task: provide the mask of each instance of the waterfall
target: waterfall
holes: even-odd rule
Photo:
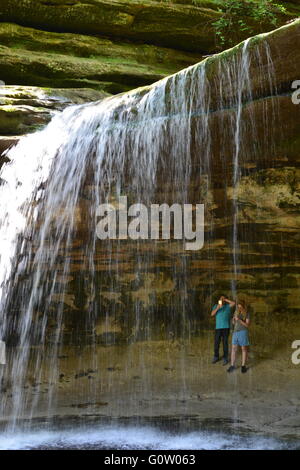
[[[264,141],[257,138],[257,123],[249,106],[257,96],[268,96],[274,92],[272,73],[264,90],[254,89],[249,68],[253,67],[263,80],[266,65],[272,71],[270,53],[267,41],[252,44],[251,40],[219,56],[215,56],[151,85],[93,103],[70,107],[55,116],[44,129],[21,139],[18,145],[6,153],[11,162],[3,166],[1,174],[0,220],[1,254],[1,336],[7,343],[7,365],[1,369],[1,383],[6,392],[0,405],[1,415],[13,429],[24,418],[29,424],[36,415],[52,418],[59,403],[59,384],[63,379],[60,361],[72,347],[78,352],[78,364],[85,364],[85,348],[89,349],[91,381],[77,391],[89,402],[98,402],[103,384],[91,375],[99,369],[97,347],[123,346],[128,368],[124,374],[129,374],[132,362],[137,361],[142,371],[141,388],[151,395],[155,371],[148,368],[145,350],[132,353],[126,345],[149,341],[149,355],[152,340],[168,341],[179,350],[180,383],[174,401],[182,400],[190,392],[186,376],[188,345],[193,335],[198,334],[215,290],[213,279],[215,218],[212,197],[212,185],[216,172],[220,191],[226,194],[232,188],[231,206],[225,207],[224,222],[232,227],[228,245],[232,250],[226,262],[232,264],[232,287],[236,294],[240,269],[238,214],[238,185],[243,164],[254,155],[259,156],[269,144],[268,131]],[[100,203],[116,204],[119,197],[125,195],[131,203],[205,204],[205,249],[198,252],[185,252],[182,240],[120,240],[100,241],[96,235],[96,210]],[[211,289],[200,298],[194,295],[190,266],[203,263],[202,274],[211,279]],[[118,384],[110,374],[107,385],[113,397]],[[173,294],[168,296],[162,285],[167,273]],[[138,396],[137,387],[129,388],[129,401],[136,402]],[[272,116],[266,111],[263,124],[269,130]],[[127,291],[129,285],[134,287],[131,299]],[[165,295],[164,308],[156,306]],[[168,351],[164,357],[171,361]]]

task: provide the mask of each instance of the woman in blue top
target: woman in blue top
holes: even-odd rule
[[[232,321],[234,326],[232,340],[231,364],[227,371],[231,372],[235,369],[236,353],[239,345],[242,350],[242,363],[241,372],[243,373],[247,372],[246,362],[248,357],[248,349],[250,344],[249,339],[248,331],[250,324],[250,316],[243,301],[239,301],[237,304],[237,308]]]

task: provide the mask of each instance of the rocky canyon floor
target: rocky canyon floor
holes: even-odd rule
[[[269,435],[277,438],[300,439],[300,366],[292,363],[292,342],[300,337],[300,323],[287,334],[282,335],[280,321],[275,328],[263,329],[253,328],[248,372],[241,374],[239,355],[236,372],[228,374],[221,361],[212,365],[213,330],[202,331],[200,335],[188,341],[157,341],[137,342],[130,345],[86,347],[82,349],[62,348],[57,357],[59,379],[53,386],[51,414],[47,413],[52,380],[48,376],[49,369],[37,383],[36,375],[29,376],[24,390],[29,403],[35,403],[33,415],[37,424],[51,419],[58,425],[70,422],[86,423],[134,423],[164,426],[176,422],[178,426],[196,429],[213,429]],[[6,392],[8,403],[12,400],[13,394],[8,385]],[[51,364],[51,357],[45,358],[45,364]],[[23,415],[26,421],[28,410]]]

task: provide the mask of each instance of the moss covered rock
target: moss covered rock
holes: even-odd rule
[[[7,0],[0,6],[0,21],[12,22],[45,30],[104,36],[112,38],[124,38],[131,41],[146,43],[188,51],[195,51],[199,53],[207,53],[215,51],[215,37],[213,24],[221,15],[219,8],[222,4],[222,0],[188,0],[166,1],[134,0],[74,0],[66,2],[62,0],[54,0],[47,2],[40,0]],[[286,3],[287,9],[286,20],[299,14],[299,7],[296,1]],[[261,32],[259,23],[254,26],[254,33]],[[240,39],[245,38],[245,32],[240,31]],[[284,22],[284,17],[279,20]]]
[[[108,95],[104,93],[88,89],[57,89],[33,87],[13,86],[0,86],[0,137],[0,154],[18,140],[15,136],[19,136],[33,131],[45,125],[51,118],[55,112],[63,110],[67,106],[74,104],[80,104],[86,102],[99,100]]]
[[[46,32],[10,24],[0,23],[0,57],[1,79],[10,84],[62,87],[87,87],[114,93],[125,91],[138,86],[149,84],[202,59],[200,54],[184,53],[165,48],[142,44],[133,44],[122,42],[114,42],[110,40],[75,34]]]
[[[220,13],[208,6],[215,6],[215,2],[206,2],[200,6],[175,4],[168,2],[160,2],[145,0],[88,0],[84,2],[78,0],[67,2],[63,0],[54,0],[50,2],[45,2],[41,0],[8,0],[0,7],[0,21],[12,22],[41,29],[62,32],[70,32],[103,36],[126,39],[189,51],[205,52],[214,50],[214,37],[211,23],[219,17]]]
[[[0,5],[0,58],[1,80],[8,84],[65,87],[86,87],[105,91],[114,94],[151,83],[195,63],[200,61],[203,56],[218,51],[214,23],[221,15],[219,10],[222,0],[180,0],[172,1],[126,0],[88,0],[84,2],[77,0],[68,1],[58,0],[47,2],[40,0],[8,0]],[[300,14],[299,7],[294,3],[287,3],[287,13],[278,17],[278,25]],[[272,29],[273,25],[258,23],[250,26],[253,33],[258,33],[267,28]],[[235,32],[237,42],[246,38],[249,33],[246,28]]]

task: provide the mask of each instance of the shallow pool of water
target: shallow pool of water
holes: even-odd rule
[[[297,442],[253,435],[245,436],[228,433],[205,431],[198,431],[174,433],[170,431],[165,431],[146,426],[106,426],[100,425],[87,428],[65,429],[48,431],[42,430],[16,432],[11,434],[7,433],[0,434],[0,450],[61,449],[95,450],[100,449],[123,450],[212,450],[248,449],[258,450],[267,449],[297,449]]]

